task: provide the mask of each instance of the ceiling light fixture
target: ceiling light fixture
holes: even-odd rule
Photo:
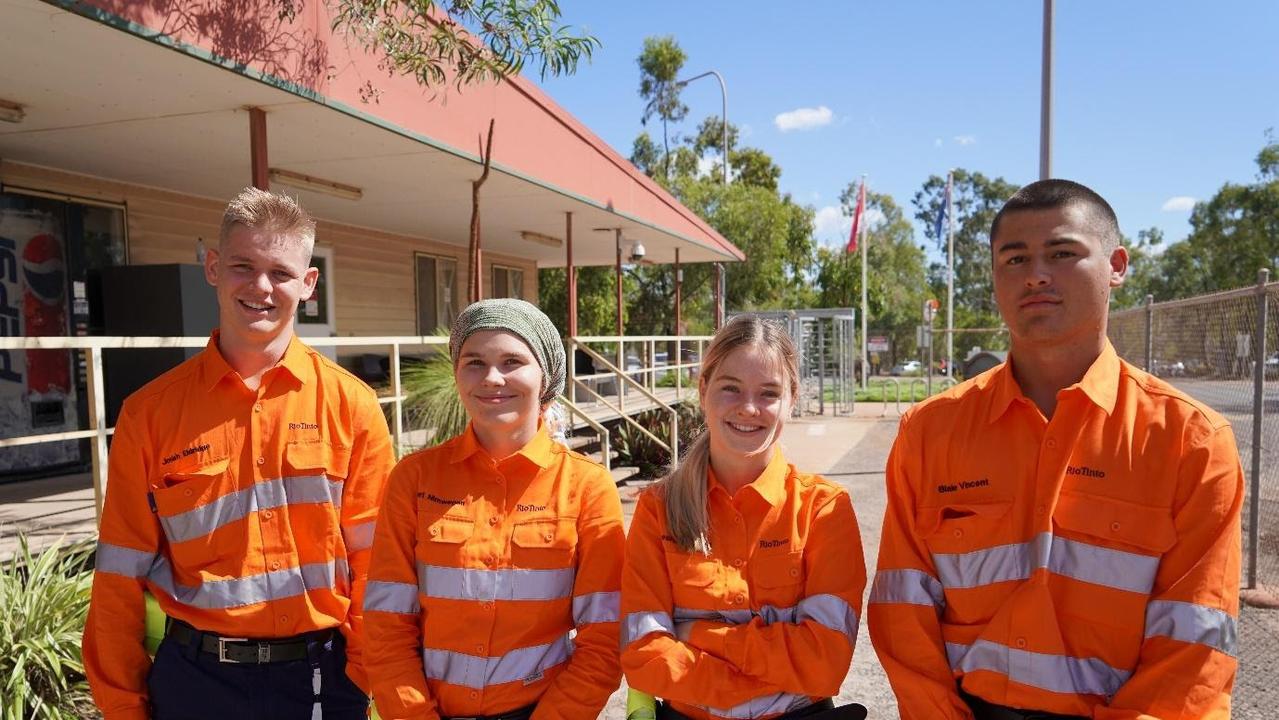
[[[520,235],[524,240],[552,247],[558,248],[562,246],[562,239],[533,231],[520,231]]]
[[[25,111],[23,106],[17,103],[11,101],[0,99],[0,121],[4,121],[12,123],[19,123],[23,121],[25,117]]]
[[[269,178],[271,182],[351,200],[360,200],[363,195],[362,189],[358,187],[277,168],[270,168],[269,173]]]

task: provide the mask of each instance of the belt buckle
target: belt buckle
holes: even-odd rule
[[[226,663],[239,664],[239,661],[227,657],[227,643],[242,642],[247,642],[249,638],[218,637],[218,660],[222,663]],[[259,659],[261,656],[261,649],[259,649]]]

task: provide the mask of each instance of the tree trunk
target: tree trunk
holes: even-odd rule
[[[480,226],[480,190],[489,175],[492,156],[492,144],[495,119],[490,119],[486,144],[481,137],[480,150],[483,169],[481,176],[472,183],[472,203],[468,252],[469,271],[468,276],[468,304],[476,302],[483,296],[481,264],[482,259]]]

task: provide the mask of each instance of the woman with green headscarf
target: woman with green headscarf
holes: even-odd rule
[[[602,467],[553,440],[542,417],[565,387],[565,351],[557,329],[539,309],[523,300],[497,299],[477,302],[464,309],[452,326],[450,345],[457,390],[471,422],[460,436],[402,459],[392,473],[378,523],[363,605],[367,636],[367,665],[376,706],[382,718],[479,718],[509,720],[532,718],[596,718],[621,679],[618,653],[620,569],[624,543],[621,507],[614,481]]]

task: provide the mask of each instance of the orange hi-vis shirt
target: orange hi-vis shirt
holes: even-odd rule
[[[294,338],[279,363],[263,376],[260,390],[251,392],[218,351],[216,332],[205,350],[143,387],[124,402],[110,451],[108,478],[83,655],[94,698],[107,720],[149,717],[145,681],[151,663],[144,648],[144,589],[152,592],[167,615],[205,631],[231,637],[270,639],[340,626],[348,642],[348,673],[361,686],[368,685],[361,667],[361,605],[377,510],[394,459],[386,422],[370,387]]]
[[[544,426],[519,452],[497,462],[481,447],[470,425],[462,435],[404,458],[394,469],[377,528],[365,607],[373,696],[383,719],[496,715],[537,703],[533,719],[596,718],[619,683],[618,632],[619,587],[624,537],[621,504],[614,480],[603,467],[553,441]]]
[[[856,640],[866,574],[857,522],[848,492],[819,476],[798,473],[777,450],[763,474],[732,495],[708,471],[709,554],[682,551],[669,534],[664,500],[657,488],[641,494],[628,535],[622,599],[622,665],[629,686],[667,700],[676,711],[694,718],[768,718],[811,705],[815,700],[836,695],[848,672]]]
[[[1228,719],[1234,674],[1243,477],[1231,428],[1221,416],[1158,379],[1120,360],[1109,343],[1080,382],[1059,392],[1051,421],[1021,392],[1008,362],[906,412],[887,467],[888,501],[877,572],[867,611],[872,640],[896,693],[903,720],[972,718],[955,687],[999,705],[1110,720],[1142,718]]]

